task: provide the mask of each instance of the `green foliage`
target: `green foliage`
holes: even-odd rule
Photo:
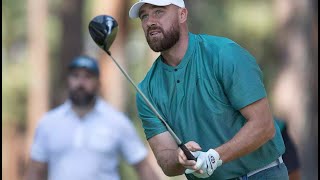
[[[27,69],[26,62],[20,63],[10,63],[2,62],[2,123],[10,122],[14,121],[16,123],[20,124],[24,124],[26,120],[25,121],[26,115],[27,93],[27,75],[26,77]]]
[[[139,179],[136,172],[134,168],[125,161],[123,159],[120,161],[119,168],[119,173],[121,177],[121,179],[126,180],[128,179],[133,180],[137,180]]]
[[[6,52],[10,52],[11,47],[14,47],[21,42],[27,41],[26,40],[26,30],[27,26],[26,17],[26,11],[27,1],[11,0],[3,0],[2,3],[2,37],[2,41],[3,49],[8,51]],[[9,53],[8,56],[10,55]]]

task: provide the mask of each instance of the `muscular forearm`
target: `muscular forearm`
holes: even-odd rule
[[[159,154],[158,152],[157,159],[158,163],[162,169],[164,173],[168,176],[175,176],[180,175],[184,173],[185,169],[178,161],[177,150],[175,149],[164,149],[166,150],[162,150]]]
[[[215,149],[220,155],[220,157],[224,163],[236,159],[245,155],[257,149],[269,140],[274,136],[275,130],[273,124],[274,123],[264,124],[258,121],[248,121],[245,125],[231,140],[219,147]]]
[[[152,150],[153,151],[159,165],[167,176],[174,176],[183,174],[185,169],[179,162],[178,155],[179,157],[179,149],[176,142],[175,141],[172,137],[169,132],[166,131],[151,138],[148,141]]]

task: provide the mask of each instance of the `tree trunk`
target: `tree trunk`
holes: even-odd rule
[[[317,149],[316,145],[317,137],[317,129],[315,129],[317,122],[317,111],[313,110],[318,107],[317,98],[317,76],[315,77],[317,73],[317,55],[317,51],[313,50],[318,43],[311,42],[318,38],[312,28],[312,24],[315,14],[309,1],[293,0],[275,0],[276,15],[278,22],[278,42],[279,56],[283,62],[283,69],[275,85],[274,94],[275,112],[287,120],[289,129],[289,134],[293,139],[297,147],[301,163],[302,177],[306,179],[313,179],[317,178],[317,165],[314,156],[317,156]]]
[[[27,146],[26,150],[28,155],[29,152],[37,122],[41,117],[48,109],[48,62],[49,60],[48,55],[47,28],[46,30],[48,18],[47,0],[28,0],[28,15],[27,13],[28,20],[28,44],[29,50],[28,59],[30,63],[30,80],[28,93],[27,116],[27,138],[26,142]]]
[[[64,102],[67,97],[67,84],[66,80],[67,74],[67,68],[68,64],[72,61],[74,57],[81,55],[83,52],[83,18],[84,0],[67,0],[62,2],[61,6],[62,8],[59,15],[61,21],[62,33],[60,42],[58,59],[54,60],[53,63],[54,70],[53,73],[53,79],[51,95],[51,107],[54,107]]]

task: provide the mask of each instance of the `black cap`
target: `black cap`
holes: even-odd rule
[[[68,67],[70,71],[71,70],[77,68],[84,68],[88,70],[98,76],[99,76],[99,69],[98,65],[97,60],[93,58],[88,56],[82,55],[83,56],[79,56],[73,59],[71,63],[70,63]]]

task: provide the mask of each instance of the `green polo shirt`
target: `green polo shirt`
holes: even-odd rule
[[[144,79],[139,85],[139,87],[150,101],[156,108],[179,138],[185,143],[189,141],[195,141],[201,146],[203,151],[207,151],[210,148],[215,148],[227,142],[243,127],[246,122],[245,118],[241,114],[239,110],[256,101],[266,97],[266,93],[262,78],[262,73],[258,66],[254,57],[246,50],[231,40],[226,38],[206,35],[196,35],[189,32],[189,43],[187,51],[181,62],[178,66],[174,67],[165,64],[161,56],[158,57]],[[284,153],[285,148],[279,128],[276,124],[276,135],[271,140],[255,151],[245,156],[222,165],[214,172],[210,179],[227,179],[237,177],[262,167],[270,163]],[[165,127],[162,123],[153,113],[138,93],[136,99],[139,116],[141,118],[147,139],[163,132],[167,131]],[[193,175],[187,175],[188,179],[194,179]]]

